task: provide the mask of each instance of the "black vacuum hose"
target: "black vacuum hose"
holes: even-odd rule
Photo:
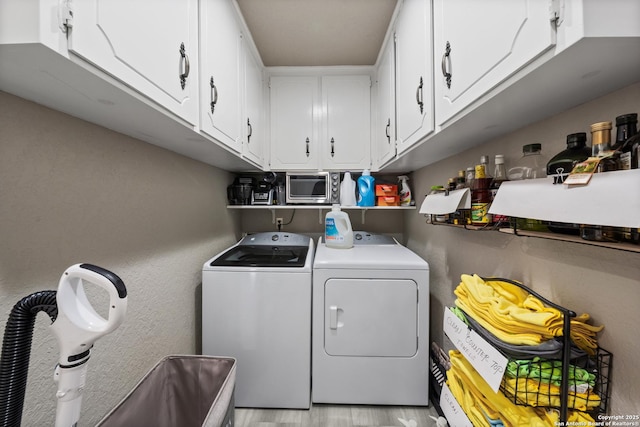
[[[44,311],[54,322],[58,313],[56,301],[56,291],[40,291],[27,296],[14,305],[5,328],[0,365],[0,427],[19,427],[21,423],[27,380],[33,332],[36,316],[40,311]]]

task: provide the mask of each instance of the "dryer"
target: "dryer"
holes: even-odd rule
[[[314,255],[314,241],[307,236],[290,233],[278,232],[247,235],[239,242],[206,262],[202,272],[202,352],[207,355],[230,356],[237,359],[235,402],[236,407],[271,408],[310,408],[311,348],[311,308],[312,262]]]
[[[391,237],[355,231],[353,248],[347,249],[327,248],[320,238],[316,251],[313,268],[312,373],[312,402],[319,403],[428,406],[429,314],[429,267],[426,261]]]

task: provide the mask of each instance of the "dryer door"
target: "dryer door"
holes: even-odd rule
[[[418,321],[418,286],[413,280],[405,279],[329,279],[325,284],[325,318],[324,341],[325,351],[332,356],[413,357],[417,351]]]

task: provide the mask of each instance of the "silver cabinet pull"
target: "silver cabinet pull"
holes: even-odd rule
[[[211,102],[210,101],[211,112],[213,115],[218,99],[218,94],[216,85],[214,84],[214,80],[212,76],[211,75],[210,82],[210,88],[211,88],[210,92],[210,96]]]
[[[308,137],[306,139],[306,156],[309,157],[310,155],[309,146],[310,148],[310,141]]]
[[[335,154],[334,149],[335,142],[333,137],[332,137],[330,142],[331,146],[331,150],[330,151],[331,157],[334,157]]]
[[[418,87],[416,93],[416,100],[420,110],[421,115],[423,112],[424,103],[423,100],[423,80],[422,75],[420,78]]]
[[[190,67],[189,58],[186,52],[185,47],[183,42],[180,46],[179,52],[181,56],[181,69],[182,71],[179,76],[180,80],[181,87],[184,91],[186,84],[186,80],[189,75],[190,71]]]
[[[450,64],[450,57],[451,49],[449,41],[447,41],[446,44],[446,48],[442,58],[441,66],[443,75],[445,77],[447,86],[450,90],[451,85],[452,75],[447,69],[447,65],[448,61]]]
[[[390,119],[389,117],[385,130],[386,138],[387,138],[389,145],[390,143],[390,133],[389,135],[390,127]]]
[[[247,138],[247,142],[250,143],[250,139],[252,135],[252,127],[250,123],[250,118],[247,119],[248,133]]]

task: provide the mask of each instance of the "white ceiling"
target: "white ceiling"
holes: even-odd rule
[[[347,65],[374,65],[385,36],[398,0],[237,0],[238,5],[256,45],[265,66],[324,66]]]

